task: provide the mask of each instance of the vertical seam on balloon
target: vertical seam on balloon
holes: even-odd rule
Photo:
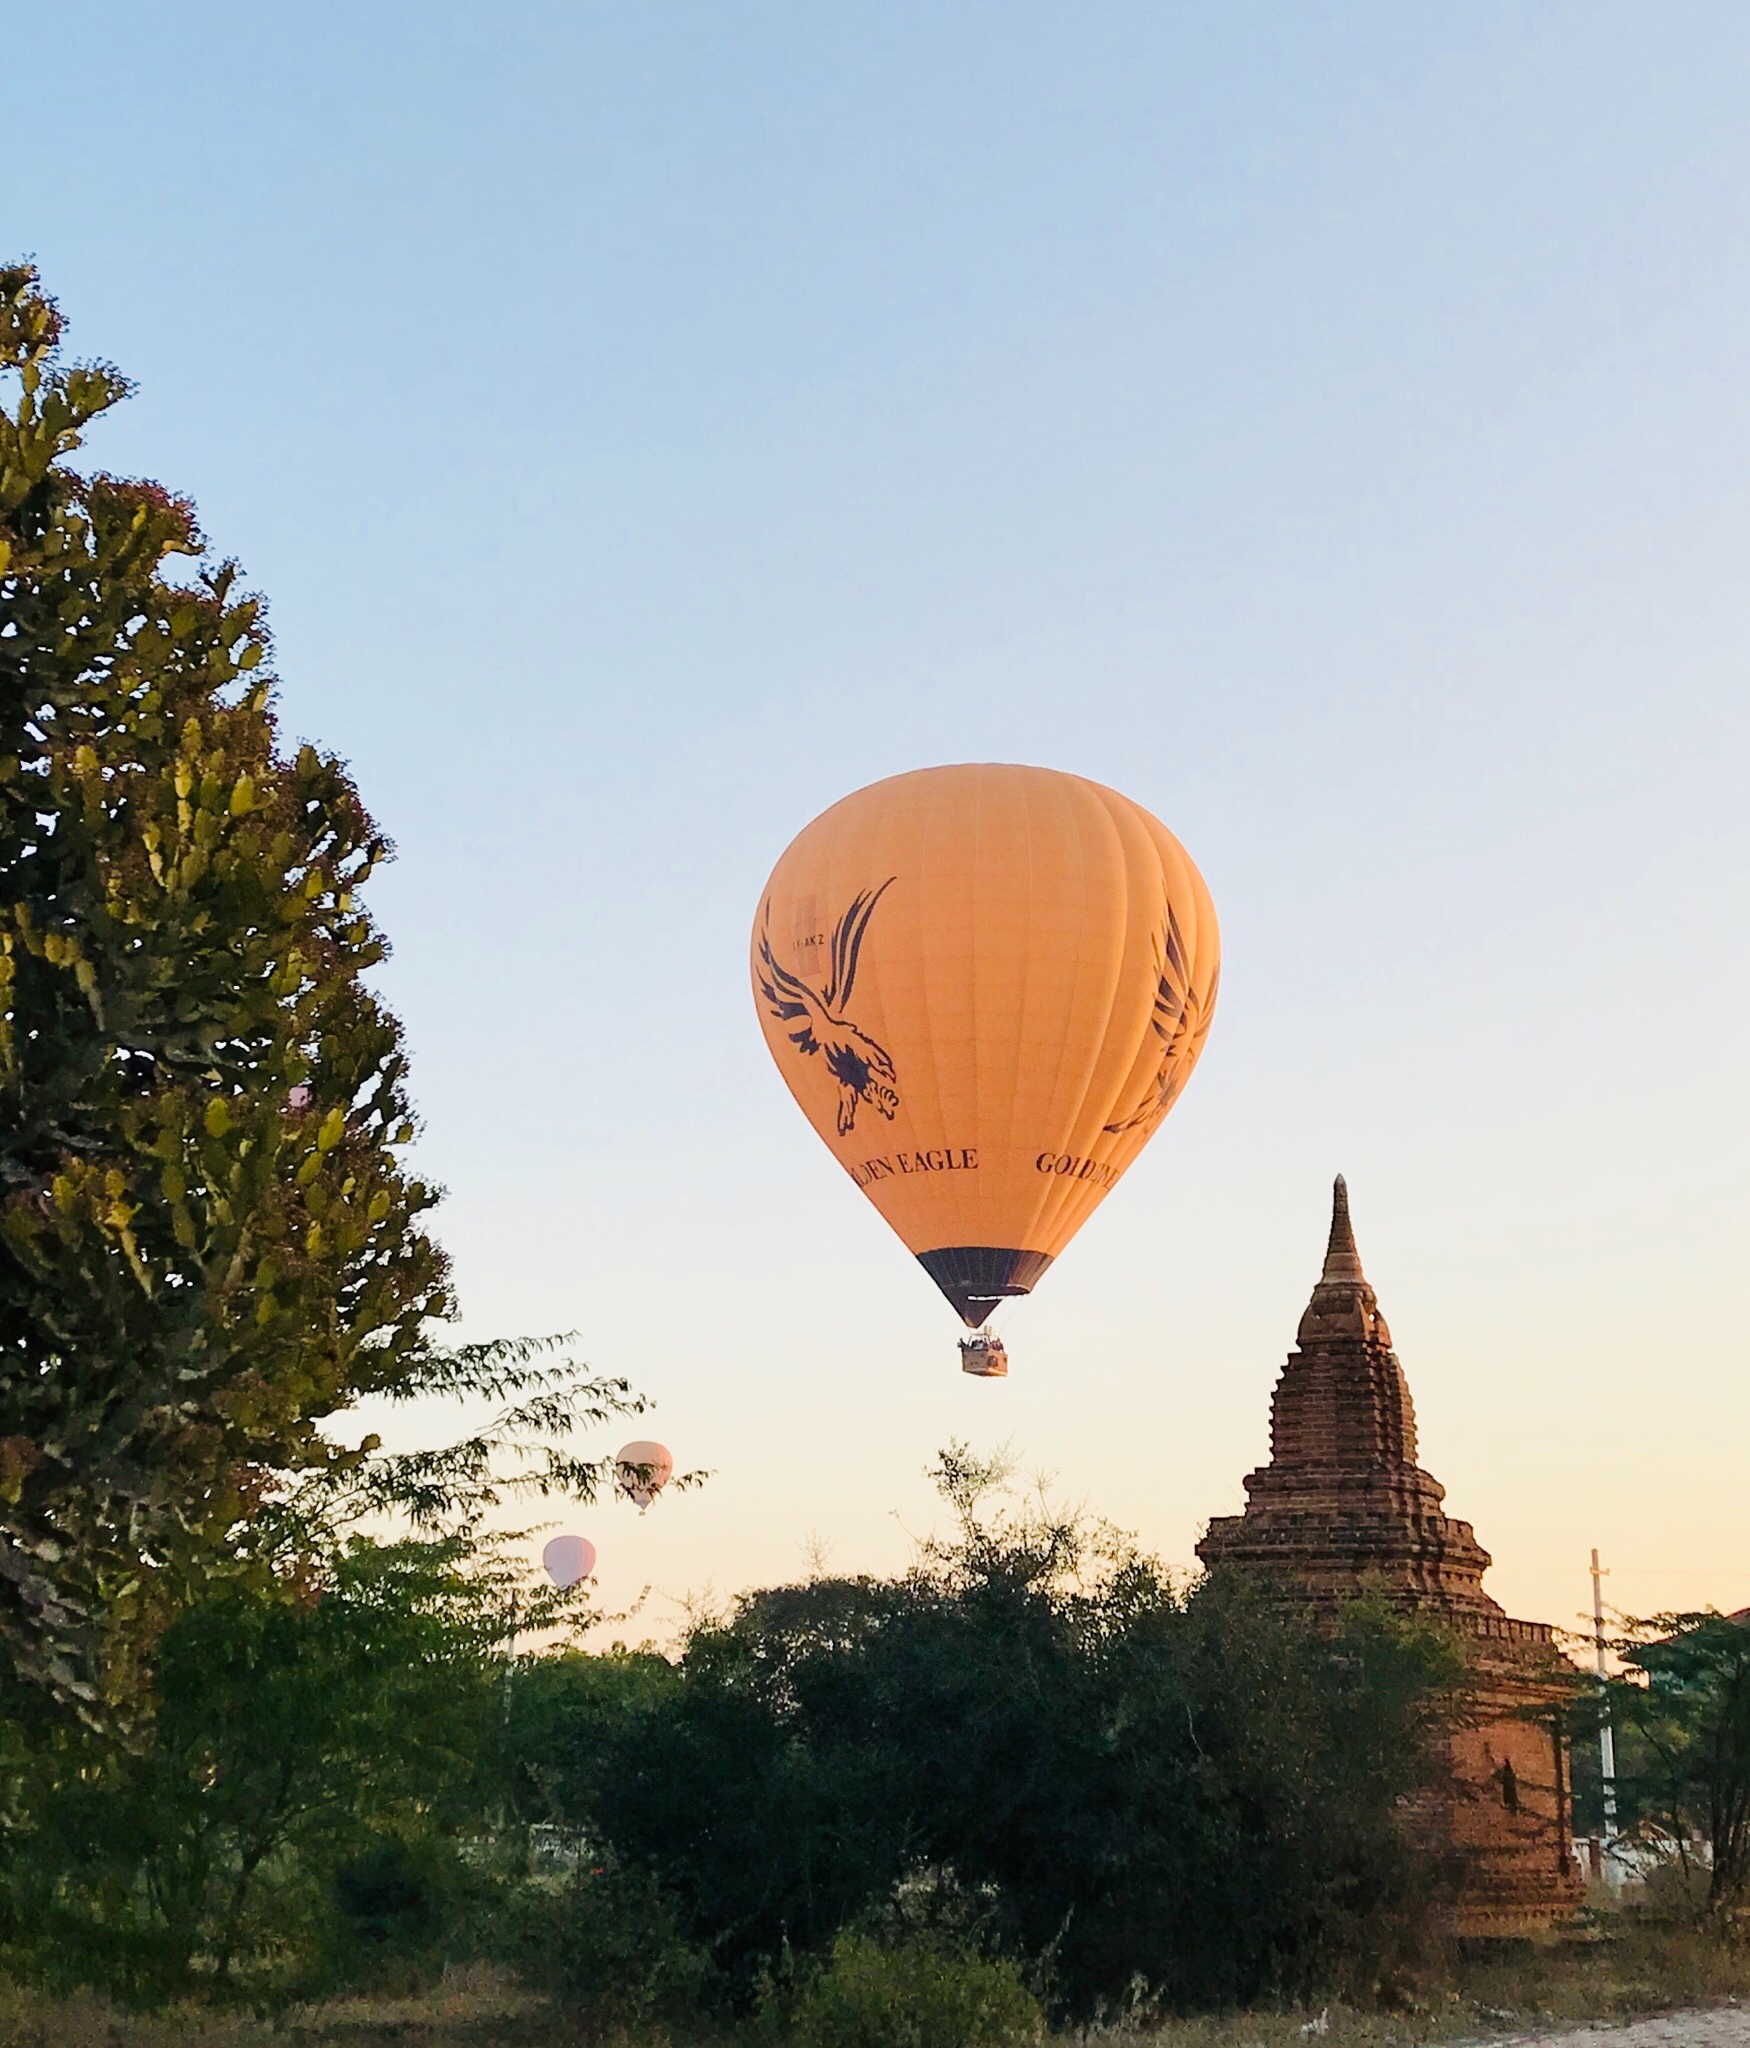
[[[931,1049],[929,1058],[930,1080],[936,1128],[940,1129],[944,1122],[940,1077],[934,1052],[936,1042],[930,1003],[930,948],[920,919],[919,980],[920,1004],[923,1027],[921,1035],[923,1045]],[[918,814],[914,811],[910,820],[913,884],[921,901],[923,886],[921,871],[923,834]],[[914,1132],[927,1144],[929,1126],[920,1118],[913,1118]],[[917,1251],[902,1237],[915,1257]]]
[[[1123,805],[1123,814],[1137,829],[1154,865],[1154,888],[1143,891],[1151,899],[1148,914],[1148,932],[1154,935],[1154,899],[1166,896],[1166,879],[1160,870],[1160,848],[1156,846],[1148,815],[1116,791],[1102,791],[1102,799],[1107,805],[1107,811],[1113,814],[1113,805]],[[1126,1086],[1150,1038],[1150,1023],[1155,1013],[1151,990],[1149,999],[1137,1021],[1137,1031],[1119,1074],[1119,1087]],[[1129,955],[1133,917],[1131,910],[1131,888],[1125,889],[1125,954]],[[1112,1189],[1106,1187],[1094,1201],[1088,1203],[1081,1218],[1084,1224]],[[1100,1115],[1100,1130],[1090,1142],[1090,1147],[1109,1134],[1105,1125],[1114,1105],[1109,1102],[1106,1114]],[[1127,1174],[1137,1155],[1134,1149],[1123,1164],[1112,1168],[1120,1179]],[[1113,1165],[1113,1157],[1123,1150],[1123,1145],[1113,1145],[1107,1154],[1106,1165]],[[1129,869],[1124,878],[1129,884]]]
[[[888,828],[877,814],[862,821],[848,852],[835,853],[829,892],[833,900],[848,900],[877,873],[897,877],[903,872],[899,862],[890,858],[892,848]],[[903,1017],[903,1004],[895,1006],[892,981],[882,970],[879,948],[868,955],[860,969],[865,987],[872,980],[885,1039],[891,1051],[896,1016]],[[913,1068],[907,1060],[898,1076],[902,1116],[913,1117]],[[863,1193],[885,1225],[905,1242],[897,1224],[864,1188]],[[875,1130],[866,1133],[878,1146],[882,1141]]]
[[[1164,897],[1166,882],[1154,833],[1154,820],[1138,805],[1101,784],[1093,784],[1123,846],[1129,846],[1127,826],[1140,843],[1149,878],[1141,888],[1142,897],[1148,897],[1148,929],[1152,935],[1156,913],[1156,897]],[[1125,936],[1117,980],[1113,981],[1107,1034],[1101,1043],[1096,1065],[1111,1074],[1116,1066],[1118,1087],[1123,1087],[1148,1045],[1152,1028],[1152,1004],[1143,1005],[1130,1049],[1111,1062],[1111,1023],[1123,992],[1123,961],[1127,958],[1135,923],[1133,865],[1125,853]],[[1142,1143],[1136,1143],[1119,1166],[1114,1161],[1124,1147],[1111,1147],[1101,1162],[1114,1168],[1115,1180],[1100,1185],[1090,1184],[1080,1191],[1080,1202],[1066,1202],[1066,1210],[1077,1212],[1071,1235],[1079,1231],[1134,1163]],[[1100,1127],[1083,1140],[1079,1132],[1075,1146],[1095,1158],[1105,1133],[1105,1112],[1100,1112]],[[1086,1119],[1094,1078],[1091,1074],[1081,1114]],[[1059,1217],[1058,1230],[1064,1229],[1064,1220]]]
[[[1098,785],[1079,777],[1074,779],[1079,799],[1084,791],[1091,800],[1091,809],[1108,838],[1116,842],[1120,877],[1127,879],[1122,836]],[[1080,996],[1089,962],[1081,939],[1086,930],[1087,867],[1081,832],[1078,828],[1077,842],[1082,904],[1078,924],[1077,968],[1072,990],[1072,1009],[1081,1010]],[[1041,1219],[1049,1223],[1043,1235],[1054,1254],[1062,1217],[1073,1206],[1075,1185],[1066,1175],[1061,1187],[1054,1184],[1046,1196]],[[1089,1050],[1068,1128],[1071,1134],[1081,1122],[1099,1064],[1105,1036],[1102,1030]],[[1109,1022],[1113,998],[1120,980],[1128,938],[1128,887],[1125,891],[1126,935],[1105,979],[1105,1013]]]
[[[1208,1001],[1208,954],[1210,937],[1215,937],[1219,954],[1219,937],[1212,899],[1199,869],[1181,844],[1169,834],[1174,871],[1186,900],[1186,920],[1192,931],[1185,947],[1186,1009],[1190,1007],[1191,997],[1201,989],[1200,1003]],[[1178,1082],[1171,1107],[1175,1107],[1202,1055],[1199,1047]]]
[[[1066,998],[1067,1012],[1071,1025],[1075,1019],[1085,925],[1085,870],[1079,825],[1071,809],[1072,820],[1076,827],[1070,837],[1076,851],[1078,892],[1074,911],[1075,957]],[[1024,1248],[1044,1250],[1050,1234],[1045,1224],[1055,1190],[1053,1184],[1047,1181],[1030,1212],[1022,1234]],[[1058,1044],[1057,1062],[1046,1101],[1048,1109],[1055,1109],[1066,1061],[1069,1032],[1066,1028]],[[1067,786],[1055,783],[1051,785],[1053,800],[1060,810],[1071,807]]]
[[[1155,833],[1159,822],[1135,806],[1150,853],[1153,857],[1157,890],[1164,920],[1167,906],[1173,902],[1175,879],[1183,885],[1178,893],[1189,896],[1188,878],[1168,870],[1166,853]],[[1149,1041],[1153,1033],[1153,998],[1140,1020],[1138,1033],[1126,1072],[1127,1078],[1141,1065],[1143,1073],[1137,1085],[1146,1086],[1148,1069],[1143,1055],[1150,1051]],[[1118,1171],[1121,1178],[1133,1165],[1159,1128],[1158,1122],[1153,1128],[1138,1127],[1136,1132],[1120,1134],[1120,1143],[1113,1147],[1114,1154],[1126,1153],[1125,1163]],[[1129,1088],[1114,1106],[1121,1107],[1130,1099]],[[1151,909],[1150,928],[1152,936],[1153,913]]]
[[[973,910],[970,967],[970,992],[969,1015],[972,1034],[972,1056],[969,1062],[973,1084],[973,1129],[979,1132],[983,1127],[984,1077],[982,1063],[977,1056],[981,1020],[980,999],[980,922],[985,780],[981,775],[975,782],[972,822],[971,894]],[[982,1222],[982,1202],[975,1206]]]
[[[1083,1150],[1079,1133],[1109,1041],[1113,1008],[1121,987],[1130,944],[1131,922],[1131,881],[1129,853],[1122,822],[1104,786],[1090,783],[1096,809],[1117,841],[1122,898],[1123,927],[1106,990],[1105,1025],[1094,1047],[1070,1131],[1070,1142],[1079,1153]],[[1062,1232],[1066,1218],[1076,1212],[1079,1198],[1088,1191],[1069,1181],[1054,1219],[1054,1238]],[[1078,1231],[1085,1214],[1071,1228]],[[1092,1156],[1091,1144],[1086,1156]],[[1097,1200],[1087,1208],[1098,1206]]]
[[[1022,996],[1009,1091],[1009,1111],[1005,1155],[1009,1159],[1016,1157],[1021,1077],[1026,1057],[1032,975],[1032,947],[1024,943],[1022,950]],[[1027,870],[1026,885],[1030,924],[1036,899],[1034,884],[1034,839],[1030,783],[1023,777],[1018,782],[1026,825]],[[1013,1250],[1034,1249],[1027,1241],[1033,1234],[1035,1219],[1029,1217],[1015,1233],[1020,1240]]]
[[[1086,965],[1086,935],[1088,931],[1088,858],[1082,834],[1082,778],[1075,776],[1074,797],[1066,790],[1066,803],[1072,807],[1076,853],[1076,966],[1070,982],[1070,1021],[1073,1029],[1080,1009],[1080,996]],[[1057,1236],[1057,1216],[1068,1199],[1068,1189],[1053,1178],[1046,1184],[1032,1225],[1042,1250]],[[1067,1032],[1057,1052],[1057,1071],[1051,1080],[1051,1105],[1057,1103],[1057,1088],[1064,1077],[1071,1032]],[[1061,1143],[1054,1123],[1050,1143]],[[1070,1112],[1070,1125],[1073,1129],[1075,1112]]]

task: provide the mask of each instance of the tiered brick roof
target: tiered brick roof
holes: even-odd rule
[[[1325,1260],[1272,1401],[1270,1462],[1245,1479],[1248,1505],[1243,1515],[1212,1519],[1197,1554],[1207,1565],[1238,1564],[1261,1569],[1321,1602],[1335,1602],[1371,1585],[1406,1607],[1436,1609],[1481,1636],[1549,1642],[1548,1627],[1511,1621],[1480,1584],[1490,1559],[1468,1524],[1443,1513],[1444,1488],[1418,1464],[1414,1405],[1384,1317],[1362,1267],[1350,1218],[1346,1184],[1337,1177]]]
[[[1451,1731],[1452,1777],[1447,1791],[1416,1823],[1438,1830],[1460,1862],[1452,1925],[1461,1934],[1522,1936],[1559,1924],[1571,1914],[1580,1890],[1571,1859],[1565,1746],[1556,1714],[1567,1692],[1550,1626],[1510,1618],[1481,1587],[1490,1560],[1468,1524],[1443,1513],[1444,1489],[1418,1464],[1414,1404],[1356,1247],[1344,1181],[1337,1178],[1325,1261],[1273,1397],[1270,1462],[1247,1477],[1245,1513],[1212,1520],[1197,1553],[1208,1566],[1245,1566],[1265,1577],[1283,1598],[1328,1615],[1358,1593],[1377,1590],[1405,1610],[1436,1614],[1467,1638],[1475,1684],[1469,1707]]]

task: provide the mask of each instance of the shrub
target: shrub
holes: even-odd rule
[[[340,1867],[333,1876],[333,1904],[349,1942],[370,1949],[418,1946],[430,1942],[439,1923],[438,1899],[429,1872],[420,1868],[406,1843],[391,1836]]]
[[[792,2006],[788,2034],[798,2048],[998,2048],[1042,2039],[1045,2019],[1039,2003],[1012,1961],[973,1954],[937,1937],[918,1934],[886,1948],[864,1934],[847,1931],[835,1938],[828,1961],[810,1976]]]
[[[847,1926],[865,1928],[919,1867],[949,1871],[1010,1951],[1052,1957],[1054,1996],[1080,2018],[1142,1976],[1172,2010],[1361,1992],[1413,1970],[1436,1941],[1446,1873],[1406,1816],[1440,1786],[1459,1662],[1445,1637],[1364,1602],[1318,1628],[1240,1577],[1217,1573],[1187,1593],[1119,1540],[1071,1517],[974,1515],[978,1470],[953,1461],[947,1474],[964,1526],[898,1582],[826,1580],[747,1595],[729,1620],[695,1629],[679,1667],[630,1714],[582,1722],[573,1742],[595,1773],[546,1776],[565,1805],[553,1815],[657,1870],[692,1939],[708,1943],[737,2003],[792,1953],[806,1970]]]
[[[691,2023],[711,1988],[713,1972],[708,1953],[686,1939],[673,1903],[654,1876],[640,1866],[581,1870],[562,1890],[526,1902],[516,1957],[523,1974],[550,1990],[585,2040],[662,2036],[669,2026]]]

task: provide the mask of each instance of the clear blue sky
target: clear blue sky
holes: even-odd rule
[[[376,891],[470,1333],[577,1328],[588,1356],[660,1397],[654,1430],[717,1480],[649,1515],[591,1513],[607,1592],[702,1593],[799,1571],[811,1535],[842,1570],[891,1566],[931,1511],[920,1467],[949,1434],[1001,1440],[1179,1561],[1264,1452],[1268,1393],[1316,1270],[1332,1172],[1348,1173],[1361,1245],[1418,1397],[1426,1462],[1499,1560],[1490,1583],[1515,1611],[1567,1621],[1597,1542],[1625,1606],[1750,1601],[1746,1036],[1750,750],[1750,11],[1721,4],[640,6],[70,5],[8,22],[0,246],[38,255],[80,350],[116,360],[142,387],[91,453],[194,493],[209,532],[271,596],[288,729],[344,752],[401,855]],[[1165,1131],[1032,1302],[1009,1314],[1010,1382],[964,1381],[943,1303],[815,1141],[769,1066],[746,992],[745,937],[761,881],[794,830],[844,791],[901,768],[967,758],[1047,762],[1112,782],[1164,817],[1204,867],[1225,926],[1223,1004],[1203,1067]]]

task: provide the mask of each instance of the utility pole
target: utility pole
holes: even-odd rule
[[[1603,1815],[1602,1872],[1605,1882],[1614,1889],[1620,1882],[1616,1844],[1618,1833],[1617,1821],[1616,1778],[1613,1728],[1606,1708],[1601,1715],[1599,1738]],[[1595,1666],[1602,1697],[1607,1676],[1602,1579],[1606,1574],[1600,1567],[1598,1550],[1593,1547],[1590,1564],[1593,1598]]]
[[[500,1759],[500,1796],[493,1808],[493,1827],[501,1835],[507,1823],[507,1810],[502,1794],[508,1775],[507,1763],[518,1630],[518,1610],[516,1589],[513,1585],[510,1591],[505,1646],[505,1659],[502,1688],[500,1727],[501,1754]]]
[[[502,1693],[502,1724],[507,1730],[510,1720],[518,1627],[518,1615],[516,1591],[514,1586],[510,1592],[504,1678]]]

